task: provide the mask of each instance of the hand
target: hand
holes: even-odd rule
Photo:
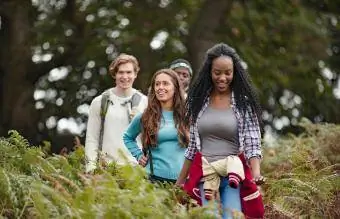
[[[260,185],[264,183],[265,182],[265,178],[261,175],[260,170],[260,161],[259,159],[254,157],[250,159],[250,166],[253,178],[253,182],[258,185]]]
[[[180,187],[178,188],[183,188],[184,187],[184,183],[179,181],[178,179],[175,184],[175,186]]]
[[[254,177],[253,181],[256,185],[260,185],[264,184],[266,180],[265,177],[261,176],[263,175],[259,175],[255,177]]]
[[[143,167],[145,167],[147,165],[149,157],[148,156],[142,155],[142,157],[138,160],[138,164],[142,166]]]

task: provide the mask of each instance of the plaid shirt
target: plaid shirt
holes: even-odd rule
[[[258,120],[256,114],[252,113],[251,109],[247,110],[243,119],[239,111],[236,107],[235,98],[234,100],[234,95],[232,92],[232,97],[231,104],[237,120],[238,122],[238,133],[240,149],[240,153],[244,151],[247,159],[249,159],[253,157],[257,157],[262,158],[261,147],[261,134],[259,125]],[[198,115],[196,122],[190,125],[190,135],[189,144],[187,149],[185,153],[185,157],[190,160],[193,160],[194,156],[197,151],[201,151],[201,140],[199,135],[197,122],[203,114],[208,106],[210,101],[210,96],[208,95],[205,100],[204,104],[201,110]],[[245,124],[244,122],[243,122],[245,118]]]

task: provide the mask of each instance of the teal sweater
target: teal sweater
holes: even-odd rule
[[[160,128],[158,132],[158,136],[157,147],[151,148],[152,158],[153,163],[154,175],[168,179],[176,180],[177,179],[181,169],[184,161],[184,157],[185,149],[179,145],[177,133],[177,129],[175,127],[172,111],[162,111],[161,124]],[[136,138],[141,132],[141,114],[138,114],[132,121],[123,136],[123,140],[126,146],[133,156],[138,160],[140,159],[143,154],[142,150],[138,146],[136,142]],[[147,174],[150,174],[150,160],[146,167]]]

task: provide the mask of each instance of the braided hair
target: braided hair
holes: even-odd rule
[[[234,93],[235,100],[237,109],[238,109],[243,117],[250,108],[252,113],[256,113],[262,134],[263,132],[262,111],[256,92],[249,75],[241,63],[241,59],[234,49],[226,44],[220,43],[215,45],[207,51],[204,63],[197,75],[190,86],[186,102],[186,115],[192,122],[196,122],[198,115],[211,91],[214,85],[213,84],[211,73],[212,65],[213,60],[221,56],[226,56],[232,58],[234,74],[231,84],[231,88]],[[252,121],[255,125],[257,121]],[[254,120],[253,117],[250,118]]]

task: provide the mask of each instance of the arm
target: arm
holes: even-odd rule
[[[138,115],[134,117],[127,129],[123,135],[123,140],[126,147],[129,150],[133,157],[135,157],[137,161],[140,159],[143,154],[141,149],[139,148],[136,140],[137,136],[141,133],[141,118],[142,114],[138,114]]]
[[[188,147],[186,150],[184,157],[186,158],[183,164],[182,169],[179,176],[177,181],[176,182],[177,185],[182,185],[185,181],[186,180],[189,173],[190,168],[196,152],[197,152],[197,140],[196,140],[198,132],[197,131],[195,128],[195,124],[191,124],[193,125],[190,125],[189,142]]]
[[[185,180],[186,180],[189,173],[190,168],[192,163],[192,160],[186,159],[185,160],[182,167],[181,171],[178,178],[176,182],[176,185],[182,186],[180,185],[184,184]]]
[[[197,151],[197,143],[201,143],[200,142],[196,142],[199,140],[198,131],[194,123],[190,125],[189,136],[189,141],[188,148],[186,150],[184,155],[186,159],[191,160],[191,162],[194,158],[195,154]]]
[[[97,97],[92,101],[92,102],[89,109],[89,113],[87,127],[85,145],[86,168],[86,172],[90,172],[96,168],[96,164],[98,155],[98,150],[99,138],[100,126],[101,122],[100,115],[100,102],[101,98]]]
[[[249,109],[246,114],[245,117],[245,126],[244,145],[245,155],[247,159],[251,169],[253,177],[256,179],[256,178],[260,177],[260,162],[262,158],[261,145],[261,135],[260,128],[256,114],[254,113]]]
[[[252,173],[252,175],[255,180],[259,178],[261,176],[260,169],[260,159],[256,157],[253,157],[249,159],[249,162]]]

